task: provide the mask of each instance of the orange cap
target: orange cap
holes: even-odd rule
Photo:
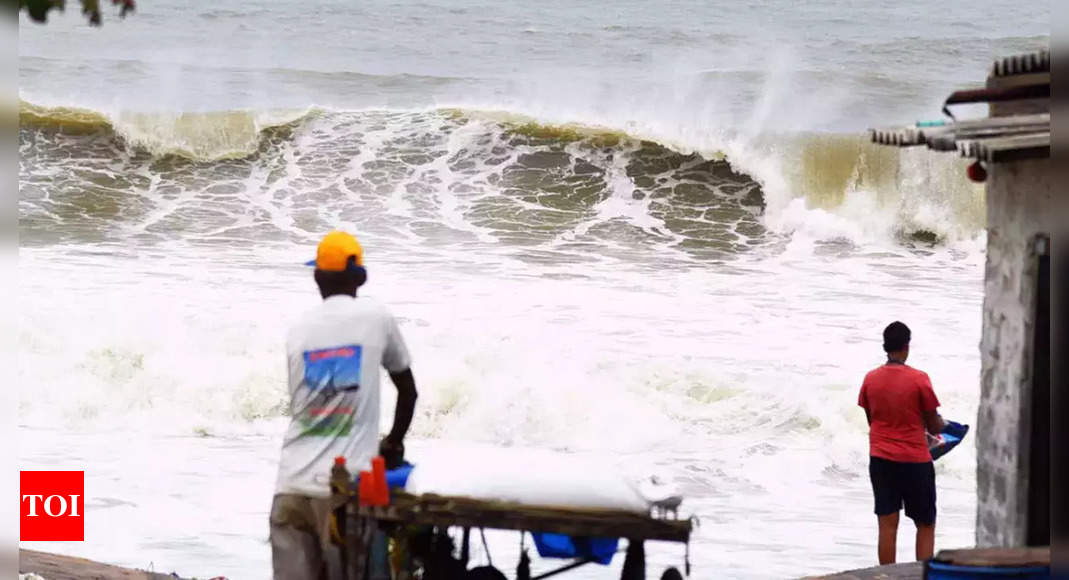
[[[318,245],[316,259],[306,264],[321,270],[342,272],[346,270],[349,258],[355,257],[355,266],[363,266],[363,249],[355,237],[348,233],[340,231],[332,231],[325,236]]]

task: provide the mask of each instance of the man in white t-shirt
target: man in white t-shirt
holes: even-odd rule
[[[355,296],[367,278],[361,246],[351,234],[334,231],[324,237],[318,247],[314,276],[324,301],[305,315],[291,327],[287,339],[291,421],[283,441],[277,484],[270,517],[270,538],[275,579],[291,580],[317,579],[341,577],[341,550],[330,541],[330,473],[335,457],[344,456],[350,471],[370,470],[370,459],[380,453],[391,468],[403,461],[403,440],[412,419],[417,393],[410,368],[411,360],[393,315],[380,303]],[[379,443],[380,387],[380,367],[385,368],[398,391],[393,427],[388,435]]]

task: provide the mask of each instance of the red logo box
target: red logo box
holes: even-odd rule
[[[20,471],[20,541],[84,541],[84,471]]]

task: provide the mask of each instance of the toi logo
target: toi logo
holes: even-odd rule
[[[84,541],[84,471],[20,471],[20,541]]]

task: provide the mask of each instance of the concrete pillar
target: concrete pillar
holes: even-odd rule
[[[1052,165],[1049,158],[992,165],[988,167],[987,197],[988,230],[983,317],[981,398],[976,429],[978,502],[976,533],[977,547],[1026,545],[1032,375],[1033,371],[1032,353],[1036,297],[1036,272],[1035,241],[1038,234],[1049,234],[1055,225],[1051,193]]]

